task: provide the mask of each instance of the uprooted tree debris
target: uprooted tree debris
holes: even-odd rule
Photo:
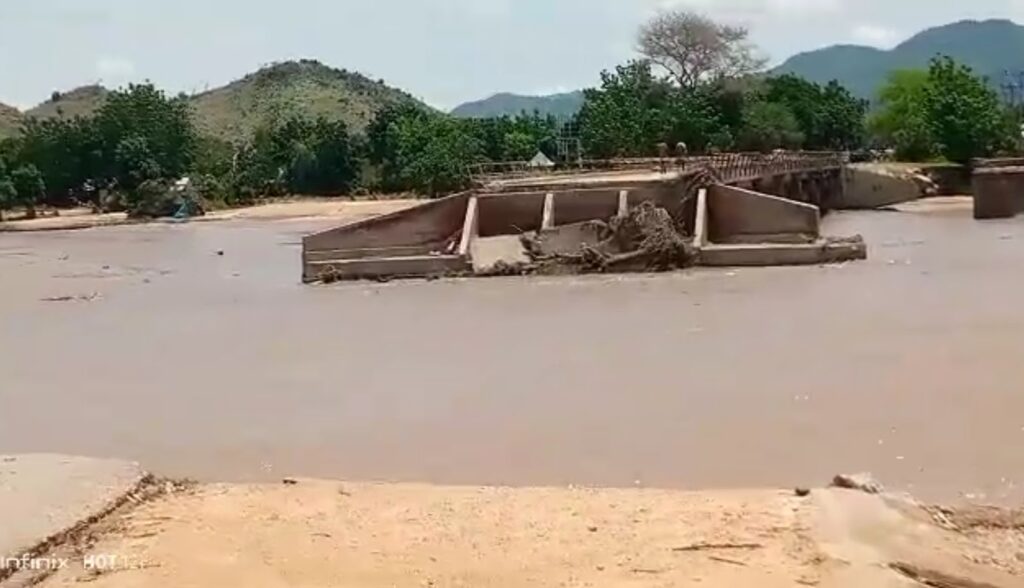
[[[672,217],[668,211],[648,201],[631,209],[624,215],[614,217],[606,221],[590,221],[562,226],[548,231],[523,233],[520,238],[530,261],[526,263],[509,264],[498,262],[488,274],[548,274],[644,271],[669,271],[694,265],[697,253],[685,231]]]

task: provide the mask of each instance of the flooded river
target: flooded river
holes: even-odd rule
[[[683,488],[820,485],[839,472],[871,471],[891,486],[931,498],[954,499],[963,494],[1000,502],[1024,499],[1024,219],[978,224],[962,206],[935,206],[910,212],[847,212],[827,219],[831,234],[863,233],[871,246],[871,261],[832,267],[702,270],[655,276],[470,280],[301,286],[299,238],[330,223],[322,221],[245,221],[107,228],[73,232],[0,234],[0,453],[54,452],[137,459],[159,474],[223,481],[277,480],[286,475],[462,484],[659,486]]]

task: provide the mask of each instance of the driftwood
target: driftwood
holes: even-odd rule
[[[697,543],[690,545],[681,547],[673,548],[673,552],[689,552],[708,551],[731,550],[754,550],[763,548],[763,545],[755,543]]]
[[[890,564],[890,568],[904,576],[921,584],[933,588],[1010,588],[1009,584],[999,585],[979,581],[967,578],[959,577],[935,570],[925,568],[910,563],[899,562]]]

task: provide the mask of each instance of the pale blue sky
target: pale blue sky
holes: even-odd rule
[[[26,108],[44,99],[52,90],[99,82],[112,86],[146,78],[171,91],[193,91],[220,85],[270,62],[306,56],[388,81],[443,109],[500,91],[544,93],[593,85],[600,71],[632,57],[636,27],[661,6],[694,6],[713,16],[749,26],[758,45],[776,63],[794,53],[836,43],[855,42],[884,46],[926,27],[964,18],[1010,18],[1024,22],[1024,0],[677,0],[0,0],[0,101]]]

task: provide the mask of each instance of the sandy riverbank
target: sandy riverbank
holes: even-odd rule
[[[996,528],[1012,518],[949,511],[944,514],[899,499],[839,490],[816,490],[804,498],[791,491],[721,491],[695,492],[561,488],[518,489],[346,483],[296,479],[287,485],[209,485],[172,493],[116,513],[85,532],[78,542],[58,548],[51,556],[71,558],[71,565],[38,584],[45,587],[88,583],[96,588],[162,587],[407,586],[458,587],[695,586],[716,588],[820,586],[837,588],[939,586],[951,588],[1007,588],[1024,584],[1024,534],[1020,527]]]
[[[204,216],[190,219],[194,222],[204,222],[234,220],[292,220],[328,218],[349,222],[398,211],[415,205],[421,201],[409,199],[366,200],[358,201],[336,199],[290,199],[270,202],[250,207],[213,211]],[[142,223],[127,218],[125,213],[94,214],[88,208],[61,210],[59,216],[43,216],[35,219],[0,222],[0,232],[21,232],[71,230]]]

